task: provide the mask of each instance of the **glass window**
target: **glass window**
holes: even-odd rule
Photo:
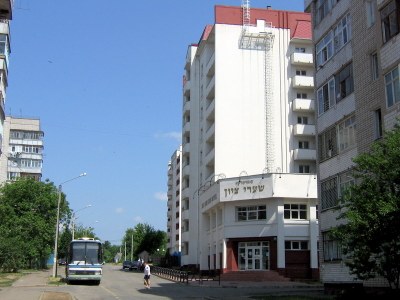
[[[331,30],[327,35],[323,37],[323,38],[316,46],[317,63],[317,67],[323,66],[325,62],[331,58],[333,54],[333,35]]]
[[[371,54],[370,62],[371,66],[371,74],[372,80],[377,80],[379,76],[379,69],[378,58],[378,54],[375,52]]]
[[[260,206],[236,207],[236,211],[237,221],[243,221],[262,220],[266,220],[266,208],[265,204]]]
[[[321,182],[321,206],[322,210],[331,208],[337,206],[338,202],[338,197],[337,178],[335,177]]]
[[[335,49],[335,53],[339,51],[350,39],[351,28],[350,27],[351,22],[350,21],[350,13],[343,18],[339,21],[338,25],[335,27],[334,32]]]
[[[387,107],[391,107],[392,106],[396,103],[400,101],[400,86],[399,71],[399,67],[397,67],[385,75],[385,83],[386,93]]]
[[[336,86],[338,90],[337,93],[337,102],[341,101],[343,99],[352,93],[354,89],[353,80],[352,63],[351,63],[345,67],[336,75],[335,76]]]
[[[375,12],[376,4],[375,6],[376,1],[372,0],[366,0],[365,4],[366,6],[366,12],[367,26],[370,27],[375,24],[376,18]]]
[[[381,10],[381,15],[382,33],[383,41],[384,43],[388,41],[393,37],[398,34],[399,30],[399,26],[400,4],[398,0],[393,0],[386,6]]]
[[[377,139],[381,138],[383,134],[383,130],[382,119],[381,109],[377,109],[374,113],[374,121],[375,127],[374,129],[375,139]]]
[[[284,204],[284,217],[285,219],[298,220],[306,220],[307,218],[307,205],[303,204]]]
[[[324,232],[322,233],[323,243],[323,257],[324,261],[328,261],[341,260],[342,258],[342,254],[341,247],[338,241],[335,240],[331,238],[329,232]]]
[[[337,137],[338,135],[339,152],[343,151],[351,147],[355,146],[356,143],[355,138],[356,125],[355,116],[351,116],[353,117],[348,118],[340,123],[338,126],[338,132]]]
[[[321,115],[332,107],[334,106],[335,100],[336,99],[335,94],[335,81],[333,77],[332,79],[317,90],[318,106],[318,111],[319,115]]]

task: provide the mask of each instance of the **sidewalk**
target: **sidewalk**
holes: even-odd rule
[[[50,267],[48,270],[36,271],[22,277],[16,281],[12,284],[12,288],[8,291],[8,299],[12,299],[13,293],[18,293],[18,297],[22,297],[23,288],[30,287],[44,287],[49,286],[49,282],[52,276],[52,270]],[[38,291],[36,295],[32,295],[33,291],[29,291],[29,298],[33,297],[40,300],[73,300],[72,296],[68,293],[48,291]]]

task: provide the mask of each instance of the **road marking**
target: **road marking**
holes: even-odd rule
[[[102,288],[107,292],[111,294],[111,295],[115,297],[115,299],[120,299],[119,296],[118,296],[110,290],[104,287],[105,286],[99,286]]]

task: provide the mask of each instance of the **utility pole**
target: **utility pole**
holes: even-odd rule
[[[133,261],[133,235],[132,233],[131,240],[131,261]]]

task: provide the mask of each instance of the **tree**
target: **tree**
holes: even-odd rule
[[[44,267],[47,260],[52,250],[54,242],[58,197],[58,191],[53,183],[36,181],[30,178],[20,178],[14,182],[3,184],[0,188],[0,218],[1,222],[0,227],[1,236],[0,241],[0,268],[11,271],[16,271],[21,268]],[[63,219],[68,211],[68,203],[63,200],[60,209],[60,215]]]
[[[165,232],[159,230],[155,230],[151,225],[144,223],[138,223],[133,229],[131,228],[127,229],[125,235],[123,239],[123,246],[127,245],[126,246],[127,254],[129,257],[133,238],[133,254],[136,258],[142,251],[146,251],[152,254],[157,252],[157,249],[164,249],[167,237]]]
[[[339,219],[344,223],[333,230],[333,236],[341,242],[343,251],[347,257],[346,264],[350,269],[351,273],[363,280],[373,278],[379,275],[385,278],[392,289],[399,290],[400,261],[400,166],[399,162],[400,154],[400,127],[396,126],[394,130],[386,133],[383,139],[374,143],[369,153],[360,154],[354,159],[355,165],[353,172],[356,183],[346,190],[341,200]]]

